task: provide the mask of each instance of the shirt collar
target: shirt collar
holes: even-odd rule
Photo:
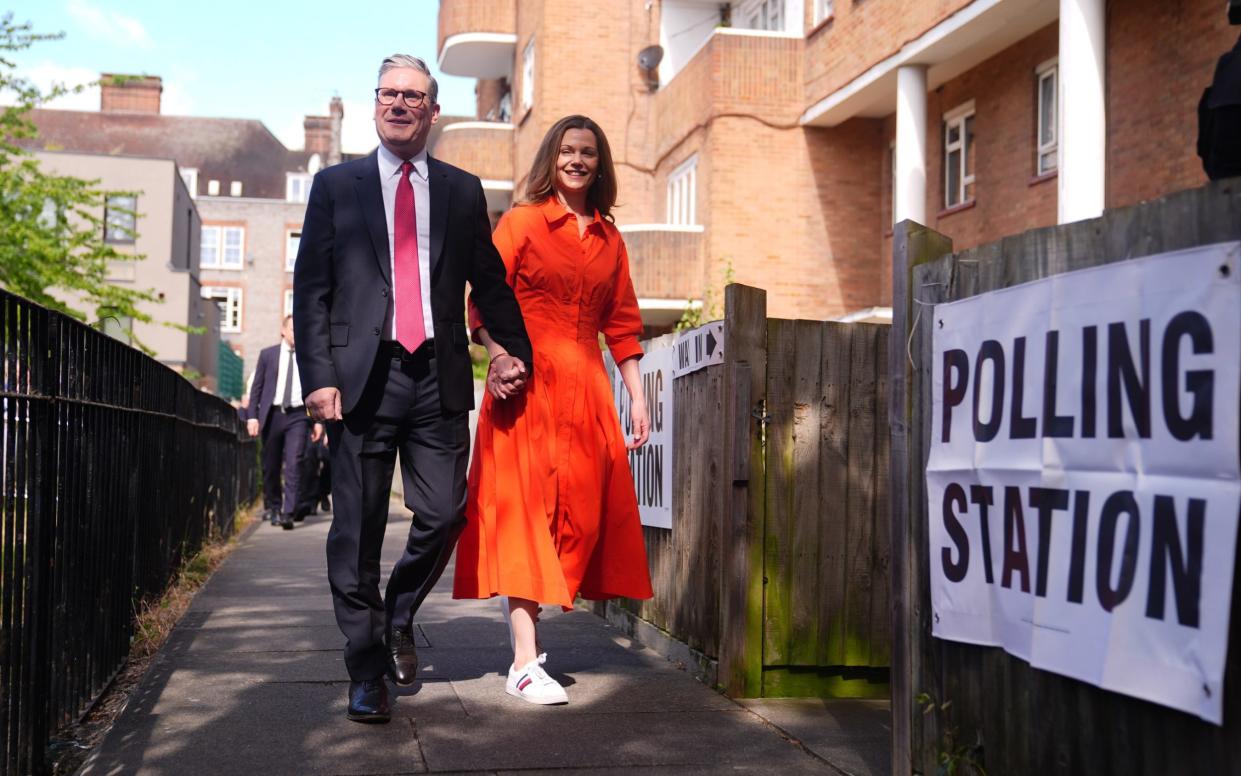
[[[381,180],[385,180],[394,176],[399,172],[400,167],[405,160],[395,154],[381,143],[378,148],[378,167]],[[413,162],[415,175],[425,181],[428,177],[428,157],[425,147],[409,160]]]
[[[549,197],[542,202],[538,206],[549,225],[554,226],[563,221],[573,214],[565,207],[555,195]],[[595,226],[601,224],[601,219],[597,210],[595,210],[593,220],[589,226]]]
[[[282,338],[280,342],[280,346],[282,354],[286,354],[295,350],[295,348],[289,346],[287,342]]]

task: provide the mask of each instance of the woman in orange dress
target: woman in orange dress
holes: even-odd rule
[[[508,596],[514,655],[506,691],[540,705],[568,702],[563,689],[543,671],[535,643],[539,602],[572,608],[576,595],[595,600],[614,597],[649,598],[652,594],[635,493],[626,452],[646,443],[650,421],[639,374],[641,321],[624,243],[609,214],[616,200],[616,179],[607,140],[597,124],[585,116],[569,116],[554,124],[540,144],[529,175],[525,199],[500,220],[493,237],[518,300],[534,350],[534,365],[525,386],[503,382],[491,371],[480,414],[468,484],[467,523],[457,547],[454,594],[457,599]],[[631,398],[632,438],[627,440],[621,428],[599,345],[601,331]],[[493,360],[504,352],[471,308],[471,327]]]

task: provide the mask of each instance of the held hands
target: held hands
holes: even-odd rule
[[[325,429],[324,425],[320,422],[315,422],[313,425],[310,438],[312,443],[316,443],[323,437]]]
[[[246,422],[246,427],[248,435],[253,438],[259,436],[260,428],[259,421],[256,419],[248,419]]]
[[[343,420],[339,390],[335,387],[328,386],[315,390],[305,398],[305,404],[312,419],[316,421],[322,421]]]
[[[518,358],[506,353],[502,353],[493,358],[489,366],[486,382],[486,388],[489,394],[496,400],[504,400],[519,393],[525,388],[528,372],[523,362]]]
[[[632,431],[632,438],[625,443],[628,450],[633,450],[642,446],[648,441],[650,426],[648,409],[644,397],[632,401],[630,407],[630,419]]]

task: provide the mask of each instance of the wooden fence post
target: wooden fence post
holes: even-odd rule
[[[767,358],[766,291],[731,283],[725,290],[725,448],[722,460],[728,475],[721,520],[721,630],[719,650],[719,681],[732,697],[755,697],[761,695],[763,626],[763,545],[765,486],[763,471],[763,427]]]
[[[891,585],[890,589],[892,626],[891,659],[892,775],[899,776],[910,773],[912,761],[911,730],[915,652],[913,644],[917,637],[915,610],[918,605],[916,583],[910,573],[912,548],[908,541],[910,516],[918,513],[909,484],[910,472],[920,470],[917,462],[911,460],[910,429],[914,399],[911,390],[911,369],[908,346],[914,321],[918,320],[912,286],[913,268],[953,252],[950,238],[908,219],[895,226],[893,244],[893,319],[888,353],[889,369],[888,415],[891,438],[889,476],[890,497]]]

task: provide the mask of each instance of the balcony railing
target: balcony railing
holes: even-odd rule
[[[630,270],[636,293],[640,300],[679,300],[702,299],[704,278],[704,243],[702,227],[661,224],[622,225],[621,230],[629,256]]]
[[[502,211],[507,209],[513,186],[514,173],[513,162],[513,124],[497,122],[465,121],[449,124],[444,127],[436,143],[434,154],[437,158],[478,175],[482,182],[488,198],[489,211]]]
[[[515,0],[441,0],[438,21],[438,62],[440,70],[446,74],[482,79],[508,77],[512,73],[516,42],[516,17]]]

